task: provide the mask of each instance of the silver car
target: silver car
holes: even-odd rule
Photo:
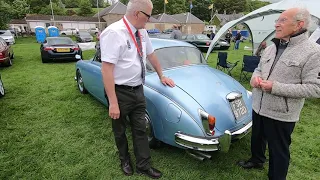
[[[15,42],[14,35],[9,31],[11,30],[0,30],[0,37],[4,39],[7,43],[12,44],[16,43]]]

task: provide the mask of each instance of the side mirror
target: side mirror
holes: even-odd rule
[[[75,58],[78,60],[81,60],[81,56],[77,54],[76,56],[75,54]]]

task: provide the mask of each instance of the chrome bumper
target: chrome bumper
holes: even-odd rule
[[[224,135],[221,136],[216,138],[211,138],[199,137],[191,136],[179,131],[175,134],[175,143],[186,148],[195,150],[204,151],[217,151],[228,152],[229,149],[231,144],[231,140],[234,139],[240,139],[245,136],[245,135],[251,131],[252,124],[252,120],[251,122],[247,124],[247,125],[240,129],[231,133],[230,131],[226,130],[224,134]]]

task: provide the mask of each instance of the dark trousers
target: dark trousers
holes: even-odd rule
[[[129,116],[134,149],[134,153],[136,158],[136,167],[143,170],[150,168],[150,151],[146,131],[145,116],[146,104],[142,84],[139,88],[135,89],[131,89],[123,87],[116,86],[115,89],[118,101],[120,112],[120,119],[112,119],[112,126],[114,134],[116,144],[119,151],[119,157],[122,162],[130,160],[128,149],[128,145],[127,138],[125,133],[126,129],[126,117]]]
[[[291,143],[291,135],[295,126],[295,123],[285,122],[280,121],[265,117],[260,115],[253,111],[253,123],[251,141],[251,150],[252,156],[250,161],[257,163],[264,163],[266,160],[265,153],[266,149],[266,145],[268,142],[269,156],[269,169],[268,176],[270,180],[285,180],[287,173],[289,165],[290,157],[290,152],[289,147]]]

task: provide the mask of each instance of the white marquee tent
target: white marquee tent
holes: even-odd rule
[[[279,18],[280,13],[290,8],[295,7],[302,7],[307,8],[312,16],[312,21],[310,30],[314,32],[315,34],[320,32],[320,27],[315,31],[315,29],[319,26],[320,12],[319,8],[320,6],[320,0],[284,0],[279,2],[268,5],[254,11],[238,19],[231,21],[226,24],[218,31],[211,44],[207,52],[210,52],[216,43],[227,31],[229,29],[241,23],[245,25],[251,33],[251,36],[253,44],[253,53],[257,49],[261,42],[271,37],[274,33],[275,27],[274,29],[275,20]],[[207,59],[210,53],[207,53],[206,58]],[[314,33],[313,35],[310,37],[314,37]]]

